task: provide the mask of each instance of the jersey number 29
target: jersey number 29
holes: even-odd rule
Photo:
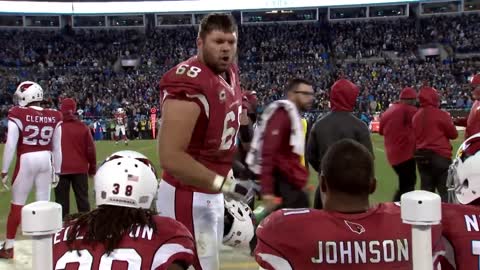
[[[28,145],[39,145],[44,146],[49,144],[53,135],[53,132],[54,128],[50,126],[45,126],[41,128],[35,125],[27,125],[23,131],[29,135],[24,136],[23,139],[23,144]]]

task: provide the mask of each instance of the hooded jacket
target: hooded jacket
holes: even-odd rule
[[[85,174],[94,175],[96,171],[96,154],[94,142],[89,128],[76,117],[72,114],[76,111],[76,105],[73,99],[66,98],[62,101],[61,110],[64,118],[62,128],[62,153],[63,159],[61,172],[64,174]]]
[[[461,126],[466,127],[465,133],[464,136],[465,140],[474,135],[480,132],[480,100],[475,100],[475,101],[472,106],[469,114],[468,117],[464,117],[456,120],[454,123],[457,125]]]
[[[411,159],[414,157],[415,145],[415,137],[412,122],[413,117],[417,111],[417,107],[403,103],[401,102],[396,102],[385,111],[381,116],[380,121],[379,134],[384,136],[384,145],[387,158],[390,165],[394,166]],[[401,98],[410,99],[415,99],[416,95],[413,89],[409,88],[405,88],[400,96]]]
[[[452,147],[450,141],[458,137],[458,133],[452,119],[451,118],[448,113],[439,109],[439,96],[436,90],[430,87],[425,87],[420,90],[419,96],[419,100],[421,108],[415,114],[412,122],[415,135],[416,147],[417,150],[421,149],[430,150],[443,157],[450,159],[452,154]]]
[[[321,165],[321,161],[329,146],[342,139],[347,138],[355,140],[363,145],[373,154],[372,144],[371,142],[370,133],[366,124],[352,114],[356,104],[356,100],[360,91],[357,86],[351,82],[345,79],[339,79],[332,87],[330,93],[330,100],[331,112],[316,121],[311,130],[307,145],[306,156],[309,163],[317,172],[320,172]]]

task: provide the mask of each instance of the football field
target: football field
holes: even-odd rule
[[[391,201],[397,186],[397,179],[393,170],[389,165],[386,159],[383,142],[383,137],[373,133],[372,138],[375,155],[375,167],[377,182],[377,189],[375,193],[372,197],[373,202]],[[160,172],[159,160],[156,151],[156,141],[152,140],[137,140],[130,141],[128,147],[123,144],[116,145],[110,141],[102,141],[96,142],[97,158],[97,163],[101,163],[108,155],[116,151],[129,149],[140,152],[147,156],[157,166],[157,170]],[[16,258],[13,261],[5,262],[0,261],[0,269],[31,269],[31,244],[26,238],[22,236],[19,228],[17,244],[15,248],[15,254]],[[248,256],[248,250],[233,251],[228,249],[222,252],[222,269],[238,270],[245,269],[258,269],[252,258]],[[5,236],[7,215],[10,207],[10,192],[2,190],[0,193],[0,238],[3,242]],[[311,198],[313,199],[314,188],[317,184],[316,174],[313,170],[310,175],[310,184]],[[454,153],[455,153],[463,138],[463,133],[461,133],[458,140],[453,141]],[[94,208],[93,197],[93,183],[90,179],[90,200]],[[76,212],[76,205],[71,191],[71,212]],[[29,198],[30,203],[34,197],[33,191]],[[4,145],[0,145],[0,150],[2,154]],[[10,171],[13,171],[14,163],[12,163]],[[419,184],[419,177],[417,177],[417,188]],[[54,195],[52,191],[52,200],[54,200]]]

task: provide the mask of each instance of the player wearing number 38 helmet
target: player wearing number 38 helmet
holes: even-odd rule
[[[13,259],[13,249],[16,232],[21,220],[21,210],[33,186],[36,188],[35,192],[37,201],[49,201],[51,184],[56,182],[58,178],[56,174],[60,173],[62,157],[61,146],[61,132],[62,114],[56,110],[41,108],[41,102],[43,98],[43,91],[41,86],[35,82],[25,81],[18,86],[14,94],[14,98],[18,105],[11,108],[8,113],[8,133],[3,155],[3,162],[1,176],[4,189],[10,189],[8,173],[10,165],[16,152],[16,165],[11,178],[11,185],[12,199],[7,222],[6,235],[6,240],[0,250],[0,259]]]
[[[97,209],[65,222],[64,228],[53,237],[53,260],[55,269],[68,269],[69,265],[80,265],[79,269],[117,269],[121,266],[130,269],[149,269],[170,270],[187,269],[194,261],[194,241],[192,236],[184,225],[170,218],[157,216],[151,209],[158,185],[157,178],[150,161],[142,154],[131,151],[123,151],[112,155],[100,166],[94,178],[95,197]]]

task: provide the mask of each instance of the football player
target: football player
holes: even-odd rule
[[[160,215],[174,218],[186,225],[195,237],[197,254],[196,269],[212,270],[219,269],[219,252],[223,237],[224,201],[223,192],[231,195],[246,194],[246,190],[238,185],[231,171],[242,104],[242,93],[240,87],[238,69],[235,62],[237,51],[238,28],[232,16],[225,14],[209,14],[201,20],[197,40],[198,54],[176,66],[165,74],[160,82],[162,123],[159,135],[158,151],[163,169],[163,180],[160,184],[158,193],[157,208]]]
[[[257,233],[258,242],[255,252],[256,259],[262,268],[272,270],[307,269],[327,269],[332,270],[363,269],[374,270],[393,269],[412,270],[412,259],[411,226],[402,223],[400,207],[393,203],[370,204],[369,195],[375,191],[376,185],[372,155],[364,146],[350,139],[342,139],[331,146],[323,158],[320,181],[324,210],[306,209],[285,209],[277,211],[269,216],[258,226]],[[436,266],[440,263],[437,258],[443,251],[440,226],[432,228],[432,249]]]
[[[55,234],[53,241],[53,255],[54,269],[68,269],[68,266],[97,270],[102,269],[148,269],[171,270],[187,269],[192,263],[194,259],[194,240],[189,231],[180,223],[168,217],[160,217],[150,210],[158,185],[157,179],[151,163],[146,157],[139,153],[131,151],[116,153],[109,157],[98,170],[94,178],[95,196],[97,209],[66,222],[61,231]]]
[[[7,259],[12,259],[14,255],[13,249],[16,232],[21,220],[21,211],[34,184],[36,188],[36,201],[50,201],[50,189],[53,181],[54,186],[58,183],[58,174],[60,173],[62,157],[61,146],[61,132],[62,114],[57,110],[41,108],[40,104],[43,100],[43,89],[36,82],[26,81],[20,84],[13,94],[19,105],[11,108],[8,114],[8,136],[3,155],[2,177],[3,185],[7,187],[8,177],[8,171],[16,149],[16,165],[13,173],[11,187],[12,197],[9,215],[7,221],[6,240],[0,251],[0,258]]]
[[[128,145],[128,140],[126,134],[126,129],[127,117],[124,109],[122,108],[118,108],[114,114],[115,122],[115,144],[119,144],[118,143],[120,139],[120,133],[122,134],[122,138],[124,141],[125,145]]]
[[[454,118],[455,125],[466,127],[465,132],[465,139],[466,139],[479,132],[480,132],[480,74],[475,74],[472,78],[470,82],[471,96],[474,102],[470,111],[469,115],[466,117],[460,117]]]
[[[455,159],[449,169],[449,176],[447,182],[447,186],[449,190],[449,201],[456,204],[443,204],[442,209],[442,225],[443,235],[446,241],[447,253],[446,257],[449,261],[451,267],[446,267],[442,266],[442,269],[476,269],[480,268],[480,204],[480,133],[477,133],[466,140],[459,148]]]

